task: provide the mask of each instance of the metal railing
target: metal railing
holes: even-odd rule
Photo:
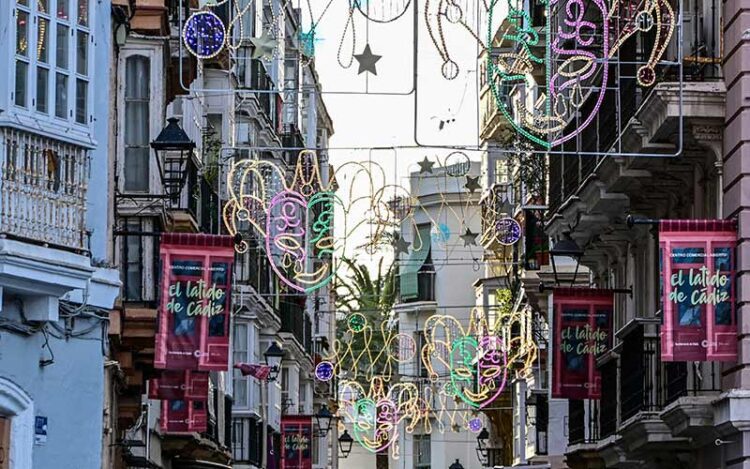
[[[611,360],[600,367],[601,385],[602,389],[600,403],[599,436],[605,438],[613,434],[617,431],[617,412],[618,408],[617,383],[617,360]]]
[[[720,364],[716,362],[694,362],[690,363],[682,362],[663,362],[664,374],[664,404],[665,406],[673,402],[682,397],[689,396],[715,395],[721,392],[721,371]]]
[[[592,443],[599,440],[599,402],[592,400],[568,400],[569,413],[568,420],[568,444],[571,445],[583,443]]]
[[[660,345],[658,336],[646,337],[643,325],[639,325],[623,337],[623,348],[621,360],[620,409],[622,423],[640,412],[659,411],[662,407],[662,383],[660,353]]]
[[[81,147],[30,133],[3,127],[0,131],[0,234],[48,244],[67,249],[82,250],[86,248],[87,240],[85,225],[86,197],[89,173],[89,152]]]

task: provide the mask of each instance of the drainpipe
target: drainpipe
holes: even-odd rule
[[[716,201],[717,218],[724,218],[723,211],[723,163],[720,159],[714,163],[717,175]]]
[[[527,438],[527,433],[526,396],[527,384],[525,379],[519,379],[518,384],[517,391],[519,395],[518,403],[519,407],[519,460],[520,464],[524,464],[528,461],[526,460]]]
[[[270,386],[270,382],[266,380],[260,387],[262,416],[262,442],[261,465],[261,469],[267,469],[268,436],[267,432],[268,426],[268,414],[267,397],[268,387]]]

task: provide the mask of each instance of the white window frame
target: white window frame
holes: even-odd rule
[[[77,19],[62,19],[53,14],[59,1],[67,1],[69,16],[77,12],[78,0],[47,0],[47,13],[40,13],[38,9],[39,0],[27,0],[29,5],[20,5],[17,0],[11,0],[10,29],[12,63],[8,72],[10,98],[9,103],[9,112],[18,115],[23,115],[37,119],[41,117],[49,124],[57,128],[49,131],[64,133],[67,128],[90,134],[93,126],[93,83],[96,78],[94,72],[95,36],[91,25],[96,24],[95,12],[97,3],[92,0],[88,1],[88,25],[78,25]],[[56,92],[55,82],[58,71],[56,54],[57,46],[57,25],[63,25],[69,28],[68,67],[62,72],[68,77],[67,88],[66,118],[57,117],[55,112]],[[26,58],[16,54],[16,31],[17,27],[16,16],[18,11],[23,11],[29,14],[29,22],[27,30],[28,53]],[[24,106],[15,105],[16,69],[18,60],[23,60],[28,66],[26,81],[26,98]],[[88,34],[87,61],[87,75],[77,74],[77,45],[76,40],[78,31]],[[47,94],[47,111],[37,111],[37,71],[40,66],[48,71]],[[87,82],[86,91],[86,111],[85,123],[76,122],[76,79],[83,79]],[[40,18],[47,21],[47,62],[39,62],[37,55],[37,44]]]
[[[255,415],[260,416],[260,386],[263,385],[258,379],[251,376],[245,376],[237,379],[244,379],[247,383],[247,405],[237,405],[237,396],[235,395],[235,402],[233,405],[233,414],[242,415]],[[252,321],[248,321],[236,320],[234,327],[246,327],[247,341],[247,349],[240,361],[253,364],[263,364],[260,357],[260,331],[258,326]],[[238,391],[234,385],[235,375],[233,375],[233,392],[237,393]],[[234,349],[232,357],[234,358]]]
[[[121,50],[118,59],[118,70],[117,103],[123,103],[117,106],[117,125],[122,128],[125,122],[125,105],[126,67],[127,59],[132,56],[144,56],[150,60],[150,105],[149,109],[150,121],[149,130],[150,140],[154,140],[166,123],[166,121],[162,122],[161,116],[164,116],[164,73],[157,73],[163,70],[162,50],[163,45],[144,40],[130,40]],[[117,132],[117,159],[118,185],[117,190],[122,193],[129,193],[125,189],[125,137],[124,132]],[[158,170],[154,158],[149,158],[149,181],[147,193],[153,193],[158,186]]]

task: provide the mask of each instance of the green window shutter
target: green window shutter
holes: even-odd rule
[[[400,295],[402,300],[414,299],[418,297],[418,273],[427,258],[430,251],[431,232],[431,225],[418,227],[419,238],[412,242],[412,248],[416,245],[419,250],[413,250],[408,259],[401,261],[399,279],[400,287]]]

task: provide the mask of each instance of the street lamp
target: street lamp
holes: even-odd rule
[[[489,431],[485,428],[483,428],[477,436],[477,446],[476,450],[478,459],[484,467],[487,463],[488,450],[486,445],[489,438]]]
[[[319,430],[318,436],[325,438],[330,430],[332,421],[334,417],[326,405],[324,404],[315,415],[316,422],[318,426]]]
[[[459,459],[456,459],[456,461],[448,467],[450,468],[448,469],[464,469],[464,467],[460,464]]]
[[[477,446],[479,450],[484,451],[486,450],[486,444],[489,439],[489,433],[487,429],[483,428],[477,436]]]
[[[555,243],[555,244],[550,251],[550,256],[556,285],[559,285],[560,281],[557,270],[555,257],[565,257],[574,259],[576,263],[575,269],[571,283],[571,287],[574,285],[577,274],[584,251],[572,238],[570,232],[565,232],[562,239]]]
[[[343,456],[343,458],[347,458],[350,453],[352,449],[353,442],[354,440],[348,432],[348,430],[344,430],[343,434],[338,438],[339,446],[340,450]]]
[[[270,382],[275,381],[280,371],[281,362],[284,354],[283,350],[275,342],[271,342],[270,346],[268,348],[264,353],[265,363],[270,367],[270,371],[269,376],[267,380]]]
[[[169,117],[167,126],[163,128],[158,137],[149,144],[154,150],[159,173],[165,196],[173,201],[178,198],[187,177],[187,162],[190,158],[196,145],[179,125],[179,118]]]

